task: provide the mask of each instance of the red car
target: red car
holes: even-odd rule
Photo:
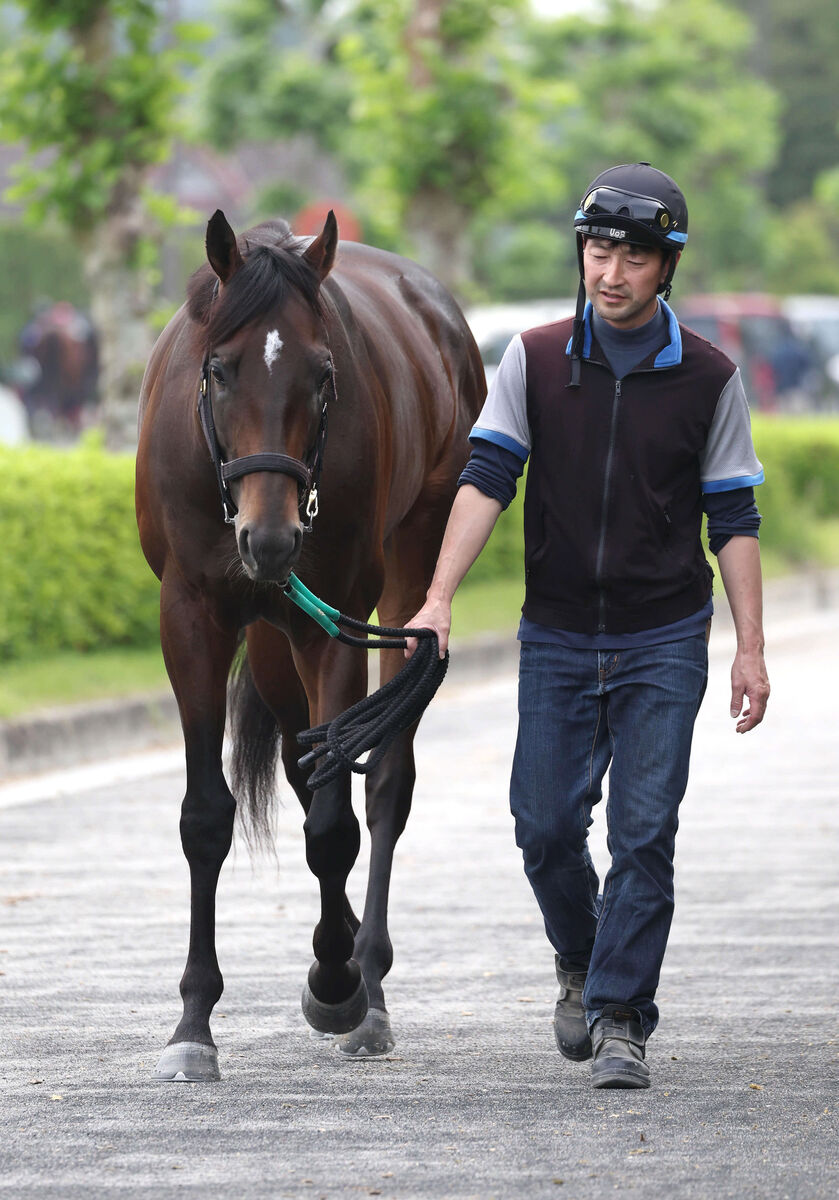
[[[694,295],[687,297],[674,306],[680,321],[721,348],[741,369],[747,396],[752,408],[766,411],[810,407],[816,365],[811,352],[804,341],[796,335],[778,300],[764,293]]]

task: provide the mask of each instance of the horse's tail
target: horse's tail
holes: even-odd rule
[[[255,685],[248,661],[246,647],[243,647],[232,672],[228,690],[228,708],[233,745],[231,763],[232,790],[237,799],[237,814],[246,839],[253,849],[273,844],[272,816],[276,794],[276,777],[280,740],[280,733],[275,717],[262,699]]]

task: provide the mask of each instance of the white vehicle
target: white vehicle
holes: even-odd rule
[[[515,335],[539,325],[574,316],[576,305],[576,298],[548,299],[516,303],[506,303],[477,306],[467,311],[465,315],[481,354],[488,386],[493,377],[505,350]]]
[[[781,299],[783,310],[797,335],[809,345],[815,354],[834,391],[839,393],[839,297],[830,295],[794,295]]]
[[[17,446],[29,440],[28,422],[25,408],[15,391],[5,385],[0,384],[0,444],[7,446]]]

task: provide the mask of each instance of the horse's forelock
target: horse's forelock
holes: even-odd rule
[[[192,277],[187,290],[189,316],[203,328],[203,337],[208,348],[223,343],[244,326],[283,302],[290,291],[298,291],[317,316],[323,318],[323,312],[319,292],[320,280],[305,259],[291,248],[297,244],[290,237],[283,246],[259,244],[250,249],[247,236],[244,240],[244,264],[221,290],[217,291],[217,277],[208,263],[199,268]]]

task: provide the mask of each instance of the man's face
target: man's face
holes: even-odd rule
[[[584,244],[583,263],[586,292],[594,308],[601,317],[620,329],[634,329],[652,319],[657,308],[657,292],[667,274],[667,256],[657,248],[587,237]]]

